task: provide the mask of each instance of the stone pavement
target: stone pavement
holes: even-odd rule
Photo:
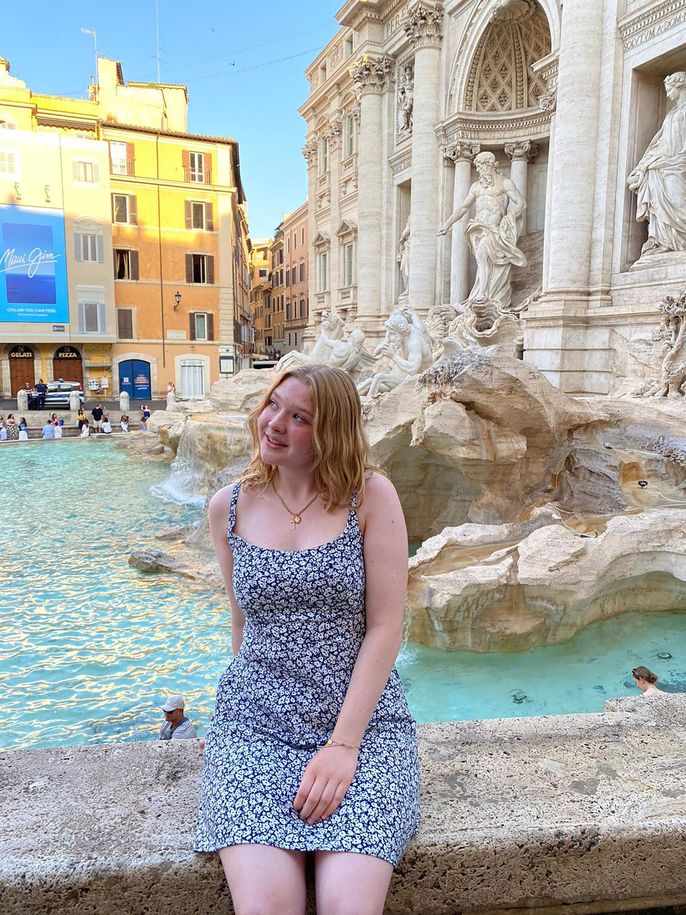
[[[547,915],[662,910],[683,911],[686,906],[686,785],[686,696],[663,700],[621,699],[605,714],[463,722],[421,726],[422,824],[392,881],[386,915],[534,912]],[[232,911],[217,857],[192,853],[191,844],[202,757],[195,741],[172,743],[140,743],[1,753],[0,758],[0,911],[5,915],[144,915],[227,915]]]

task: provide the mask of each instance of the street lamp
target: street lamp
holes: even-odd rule
[[[177,289],[177,291],[174,296],[175,301],[174,310],[178,309],[182,296],[182,295]]]
[[[94,50],[95,68],[95,72],[93,80],[94,84],[97,84],[98,78],[98,67],[97,34],[95,29],[83,28],[83,27],[79,30],[84,34],[90,35],[93,39]]]

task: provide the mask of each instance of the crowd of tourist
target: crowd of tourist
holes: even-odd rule
[[[79,438],[88,438],[92,433],[110,435],[115,432],[115,428],[101,403],[97,403],[95,407],[90,411],[90,420],[86,415],[83,406],[79,408],[76,419],[76,427]],[[26,441],[30,438],[28,422],[24,416],[17,420],[12,412],[6,416],[0,414],[0,443],[11,441]],[[62,439],[65,421],[53,412],[40,429],[40,439],[46,440]],[[147,431],[147,423],[152,413],[147,404],[140,408],[140,424],[139,428],[143,431]],[[120,417],[116,431],[127,434],[130,430],[130,416],[124,412]]]

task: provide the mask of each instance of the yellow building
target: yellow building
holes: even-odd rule
[[[42,250],[49,237],[54,249],[33,278],[29,263],[16,263],[0,284],[0,389],[5,396],[16,393],[18,381],[72,377],[93,390],[126,391],[138,400],[165,393],[170,380],[184,396],[202,396],[219,377],[245,364],[245,350],[249,345],[249,289],[247,216],[236,140],[188,134],[186,87],[124,82],[120,63],[99,58],[97,82],[88,101],[36,95],[9,74],[9,65],[0,57],[0,129],[0,164],[0,259],[21,256],[16,242]]]
[[[272,239],[256,239],[252,241],[251,258],[251,279],[250,302],[254,335],[253,344],[253,354],[255,358],[266,358],[268,350],[272,349],[272,303],[271,299],[272,285],[271,256],[270,248],[272,243]]]

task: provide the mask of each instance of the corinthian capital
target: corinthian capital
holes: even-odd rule
[[[341,139],[342,129],[342,121],[340,117],[336,117],[330,121],[328,126],[323,135],[328,139],[330,148],[332,150],[337,149]]]
[[[507,156],[512,160],[522,160],[528,162],[532,161],[538,155],[538,146],[530,140],[524,140],[504,145],[504,150]]]
[[[302,153],[307,162],[308,168],[314,166],[317,161],[318,145],[316,139],[310,139],[302,149]]]
[[[403,25],[409,41],[415,50],[422,47],[439,47],[442,36],[442,29],[443,9],[442,0],[418,0],[407,12]]]
[[[388,78],[393,64],[392,58],[387,56],[375,57],[365,53],[349,71],[355,85],[355,89],[359,94],[382,93],[386,87]]]
[[[453,162],[464,161],[472,162],[474,158],[480,151],[480,144],[459,141],[448,146],[444,152],[445,158]]]

